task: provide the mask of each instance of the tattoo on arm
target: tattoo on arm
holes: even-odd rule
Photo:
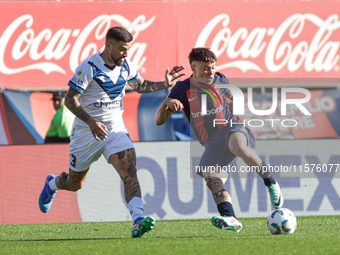
[[[65,100],[65,104],[70,111],[77,117],[86,123],[91,117],[83,108],[80,104],[78,100],[79,96],[80,98],[80,93],[75,90],[71,88],[70,88],[66,96]]]
[[[140,93],[148,93],[166,89],[165,85],[164,87],[164,82],[156,82],[148,80],[144,80],[143,78],[139,78],[138,80],[132,83],[129,83],[130,86],[135,90]]]

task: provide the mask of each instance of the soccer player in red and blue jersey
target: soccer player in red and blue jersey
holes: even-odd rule
[[[195,134],[199,141],[205,148],[199,164],[200,169],[208,169],[212,166],[233,166],[238,156],[248,165],[255,168],[257,172],[263,179],[265,184],[268,188],[272,204],[276,208],[281,208],[283,204],[283,197],[279,185],[269,172],[263,170],[267,167],[255,150],[255,138],[250,129],[244,125],[237,116],[233,115],[232,104],[232,96],[229,90],[225,88],[221,89],[217,88],[216,84],[229,84],[228,79],[221,73],[215,71],[217,58],[215,54],[208,48],[193,48],[189,55],[189,59],[192,72],[191,77],[183,81],[178,81],[162,104],[156,112],[155,121],[157,125],[162,125],[168,120],[172,113],[183,110]],[[237,220],[233,209],[231,195],[223,188],[228,177],[211,171],[203,171],[197,173],[205,179],[208,187],[211,191],[219,212],[221,216],[214,216],[211,220],[214,226],[220,229],[227,229],[239,232],[243,225]]]

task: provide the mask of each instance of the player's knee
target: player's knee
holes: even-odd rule
[[[70,183],[69,186],[69,191],[71,191],[75,192],[79,190],[83,187],[83,183],[79,182],[81,183]]]
[[[68,189],[70,191],[76,192],[77,191],[81,189],[82,188],[85,181],[86,180],[78,180],[80,181],[73,179],[75,178],[69,178]]]
[[[230,147],[230,151],[234,154],[242,158],[245,157],[246,157],[250,154],[249,151],[250,148],[246,145],[244,144],[236,144]]]

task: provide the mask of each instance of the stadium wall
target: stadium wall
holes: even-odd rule
[[[122,183],[117,173],[102,157],[92,165],[83,188],[77,192],[59,191],[50,212],[46,214],[41,213],[38,206],[38,198],[47,175],[60,173],[68,168],[68,145],[40,145],[0,146],[0,224],[44,223],[55,222],[81,222],[120,221],[130,220],[130,216],[123,198]],[[144,142],[134,143],[137,153],[137,162],[138,174],[142,190],[142,194],[145,205],[145,214],[153,216],[157,219],[190,219],[209,218],[217,213],[212,197],[203,180],[193,176],[189,160],[197,161],[202,151],[202,147],[195,142]],[[268,164],[278,166],[282,165],[288,167],[293,166],[319,164],[328,166],[328,173],[322,175],[315,170],[312,174],[298,173],[284,174],[280,172],[275,173],[276,177],[285,177],[279,180],[285,199],[284,206],[290,209],[297,215],[333,215],[340,214],[340,181],[339,176],[340,169],[336,172],[336,164],[340,164],[340,144],[338,139],[323,140],[257,141],[257,150],[259,154]],[[248,173],[244,176],[237,173],[231,173],[232,177],[227,181],[225,188],[231,193],[235,210],[238,217],[266,217],[272,209],[267,192],[262,180],[256,177],[255,173]],[[239,170],[243,163],[237,162]],[[329,168],[332,163],[334,167],[331,171]]]
[[[245,115],[240,117],[253,131],[256,139],[304,139],[327,138],[336,138],[340,136],[340,108],[336,106],[340,105],[340,90],[336,89],[311,90],[311,100],[307,103],[303,104],[312,115],[302,115],[300,109],[293,105],[287,105],[287,115],[282,116],[280,107],[270,115],[259,116],[254,114],[249,110],[247,93],[245,97]],[[0,91],[0,144],[20,145],[27,144],[43,144],[46,133],[55,112],[52,105],[50,93],[32,92],[23,92],[8,90]],[[189,124],[183,113],[175,113],[163,126],[158,126],[153,122],[156,111],[168,94],[167,89],[158,92],[141,94],[134,91],[127,93],[124,98],[124,110],[123,117],[125,125],[133,142],[150,141],[189,140],[190,132]],[[252,101],[256,109],[265,109],[273,104],[273,96],[258,94],[253,96]],[[287,120],[297,121],[295,125],[284,125]],[[281,94],[278,93],[277,105],[281,107]],[[290,93],[292,97],[299,96],[299,93]]]

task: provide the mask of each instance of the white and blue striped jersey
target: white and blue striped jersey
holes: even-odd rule
[[[116,130],[125,130],[125,128],[122,117],[123,109],[123,98],[125,94],[125,87],[127,83],[131,83],[135,81],[141,76],[133,64],[129,60],[125,59],[124,64],[120,66],[115,65],[113,68],[107,65],[98,52],[84,61],[76,70],[75,74],[67,84],[72,88],[80,93],[79,101],[84,110],[96,120],[107,125],[117,126]],[[87,124],[76,117],[75,124],[83,126],[87,126]]]

